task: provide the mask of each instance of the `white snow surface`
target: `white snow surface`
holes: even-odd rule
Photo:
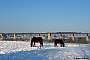
[[[54,43],[44,43],[44,47],[40,49],[39,46],[41,44],[37,43],[36,42],[36,47],[30,47],[30,42],[20,41],[0,41],[0,60],[90,60],[90,44],[82,44],[78,45],[80,44],[69,43],[65,43],[65,47],[60,47],[59,43],[58,46],[59,47],[54,47]]]

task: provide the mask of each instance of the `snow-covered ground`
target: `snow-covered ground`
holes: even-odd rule
[[[90,44],[82,44],[78,45],[80,44],[65,43],[65,47],[60,47],[59,43],[58,46],[59,47],[54,47],[54,45],[53,47],[54,43],[44,43],[44,47],[40,49],[39,47],[39,43],[36,43],[36,46],[38,47],[30,47],[30,42],[20,41],[0,41],[0,60],[80,60],[78,59],[83,60],[90,60]]]

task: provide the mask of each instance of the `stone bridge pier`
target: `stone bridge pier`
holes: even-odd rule
[[[87,32],[86,41],[88,42],[89,41],[88,34]]]
[[[51,39],[51,33],[48,33],[48,40],[50,43]]]
[[[1,33],[0,36],[1,39],[3,37]]]
[[[17,34],[14,33],[14,40],[18,39],[17,38]]]

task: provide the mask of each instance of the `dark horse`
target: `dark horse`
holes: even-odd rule
[[[40,48],[43,47],[43,41],[42,37],[33,37],[31,41],[31,47],[35,47],[35,42],[40,42]],[[34,41],[34,46],[33,44]]]
[[[61,44],[61,47],[64,47],[65,45],[62,39],[55,39],[54,44],[55,48],[57,45],[57,43]]]

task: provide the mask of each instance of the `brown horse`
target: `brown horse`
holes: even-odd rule
[[[57,43],[61,44],[61,47],[64,47],[65,45],[62,39],[55,39],[54,44],[55,48],[57,45]]]
[[[35,42],[40,42],[40,48],[43,47],[43,41],[42,37],[33,37],[31,41],[31,47],[35,47]],[[33,44],[34,41],[34,46]]]

